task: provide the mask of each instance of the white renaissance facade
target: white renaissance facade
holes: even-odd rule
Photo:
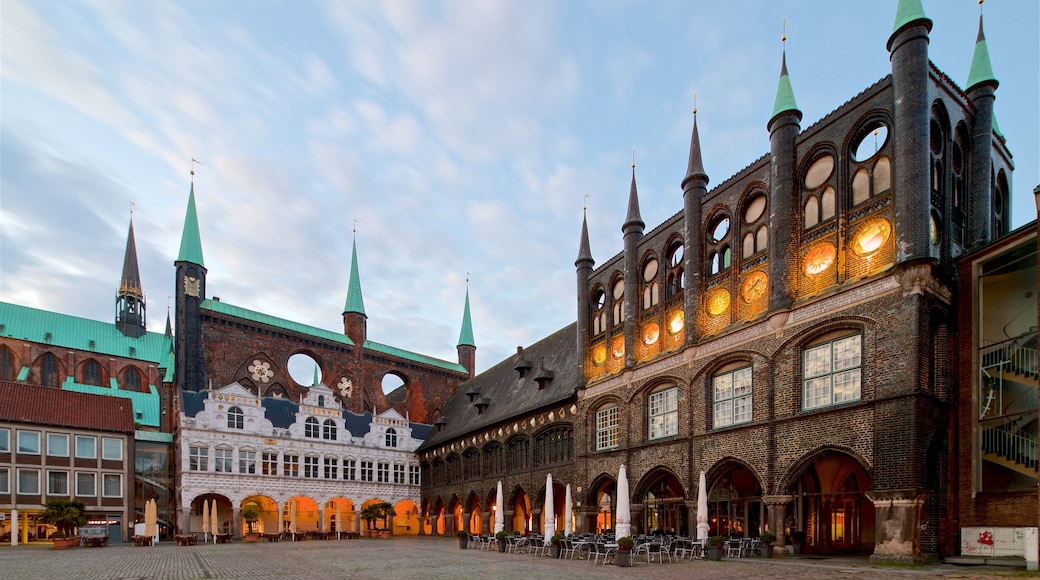
[[[418,534],[418,508],[420,493],[420,473],[415,449],[423,442],[413,436],[413,424],[392,409],[376,415],[345,413],[333,392],[323,384],[313,385],[299,404],[279,398],[261,400],[236,382],[199,396],[202,406],[183,404],[176,444],[180,455],[178,468],[180,517],[177,525],[179,534],[203,533],[203,506],[216,501],[219,532],[238,538],[247,531],[269,535],[362,531],[362,510],[365,505],[384,502],[394,505],[395,516],[368,523],[368,527],[388,528],[394,534]]]

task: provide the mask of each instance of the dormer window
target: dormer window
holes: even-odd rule
[[[469,399],[471,403],[480,396],[480,392],[479,388],[475,383],[467,390],[466,394]]]
[[[554,378],[554,372],[550,370],[544,368],[544,365],[534,378],[535,381],[538,385],[539,390],[544,389],[547,384]]]
[[[517,348],[517,355],[518,361],[514,369],[519,373],[519,378],[523,379],[533,366],[530,361],[523,358],[522,351],[524,350],[519,345]]]
[[[490,404],[490,398],[486,397],[482,397],[477,399],[477,400],[474,404],[478,411],[478,414],[482,414]]]
[[[442,431],[445,426],[447,422],[445,418],[443,417],[439,417],[435,422],[434,424],[438,432]]]

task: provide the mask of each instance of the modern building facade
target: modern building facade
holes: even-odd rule
[[[5,516],[0,523],[0,538],[12,545],[48,538],[57,529],[36,519],[49,500],[79,500],[85,504],[90,524],[107,526],[110,542],[125,541],[135,517],[134,452],[134,414],[131,402],[125,398],[109,397],[4,380],[0,385],[0,512]]]

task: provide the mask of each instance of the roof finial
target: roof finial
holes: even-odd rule
[[[468,290],[470,278],[471,273],[467,271],[466,276],[466,282],[467,292]]]
[[[201,166],[202,162],[198,160],[193,156],[192,155],[191,162],[191,169],[190,174],[192,178],[192,185],[193,183],[193,179],[195,174],[194,167],[197,164]]]
[[[637,149],[633,148],[632,153],[632,168],[634,169],[636,166],[635,158],[636,156],[636,150]]]
[[[357,218],[353,218],[353,227],[352,231],[356,240],[357,226],[360,222]]]
[[[695,117],[698,111],[697,103],[698,95],[697,91],[695,90],[693,94],[694,104],[692,112],[694,112],[693,113]]]
[[[583,204],[583,216],[587,214],[588,201],[590,197],[588,193],[586,192],[582,195],[584,195]]]
[[[787,33],[788,23],[785,15],[783,18],[783,31],[781,39],[784,52],[786,48]]]
[[[130,220],[132,224],[134,211],[135,206],[135,202],[131,200],[129,203],[130,203]]]

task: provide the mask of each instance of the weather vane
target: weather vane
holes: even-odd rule
[[[636,160],[635,162],[636,154],[636,150],[637,149],[633,148],[632,153],[632,168],[634,169],[636,166]]]
[[[784,15],[783,20],[783,31],[781,39],[782,43],[786,43],[787,38],[788,22],[785,15]]]
[[[588,193],[584,193],[583,208],[583,213],[587,212],[588,201],[590,197]]]
[[[694,104],[693,110],[693,114],[696,115],[698,110],[697,105],[698,94],[696,90],[695,90],[693,94]]]
[[[132,223],[134,211],[135,206],[135,202],[131,200],[129,203],[130,203],[130,220]]]
[[[358,223],[359,225],[359,220],[355,218],[353,220],[353,232],[355,235],[356,238],[357,228]]]

